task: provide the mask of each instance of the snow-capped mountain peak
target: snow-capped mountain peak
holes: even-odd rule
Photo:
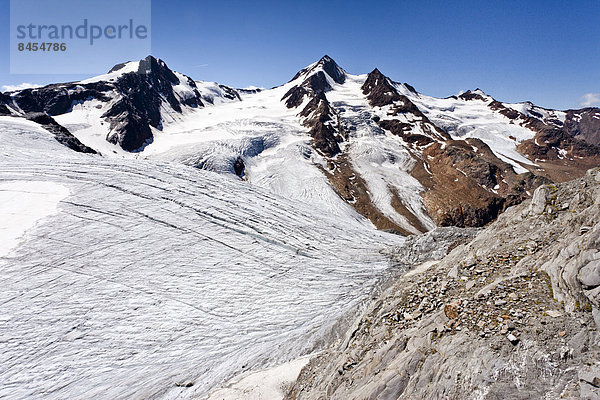
[[[151,55],[141,60],[137,61],[130,61],[123,63],[116,64],[108,73],[119,72],[135,72],[139,74],[147,74],[151,73],[153,69],[157,67],[164,68],[168,68],[167,64],[162,60],[158,59]]]
[[[459,98],[463,100],[474,100],[489,101],[493,101],[494,99],[482,90],[478,88],[474,90],[468,90],[461,93],[457,96]]]
[[[381,72],[378,68],[374,68],[368,75],[368,79],[372,81],[372,85],[374,85],[374,86],[386,83],[390,86],[390,80],[384,75]]]
[[[167,65],[163,60],[155,58],[156,57],[150,55],[143,59],[138,61],[130,61],[117,64],[110,69],[106,74],[96,76],[79,82],[82,84],[86,84],[105,81],[109,82],[113,82],[127,74],[148,75],[159,73],[163,73],[170,70]]]
[[[292,81],[299,79],[305,80],[311,76],[320,72],[323,72],[336,83],[341,84],[345,83],[346,77],[346,72],[330,57],[328,55],[324,55],[320,60],[314,63],[299,71],[292,79]]]
[[[139,61],[132,61],[115,65],[108,73],[78,82],[49,85],[43,88],[29,89],[11,93],[10,100],[4,102],[21,115],[43,112],[52,116],[68,129],[74,130],[79,140],[106,155],[111,154],[126,155],[140,151],[153,141],[155,132],[163,129],[164,124],[182,119],[186,111],[204,107],[206,102],[212,104],[221,96],[224,101],[239,100],[239,94],[233,89],[222,85],[199,83],[206,92],[204,95],[199,91],[198,84],[188,76],[171,70],[165,62],[151,55]]]
[[[346,80],[346,72],[332,59],[326,55],[318,61],[299,71],[288,84],[294,84],[284,95],[282,99],[288,108],[294,108],[300,106],[306,98],[311,98],[325,92],[331,91],[336,84],[342,85]]]

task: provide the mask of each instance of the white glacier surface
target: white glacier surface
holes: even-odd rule
[[[57,143],[48,133],[26,120],[0,117],[0,188],[11,188],[2,195],[15,196],[33,182],[46,182],[49,206],[12,251],[0,258],[0,398],[10,399],[170,398],[201,398],[233,376],[287,362],[315,350],[316,343],[337,318],[364,300],[388,264],[380,250],[383,246],[399,244],[403,238],[375,230],[371,225],[348,214],[323,212],[308,202],[279,196],[234,177],[161,160],[112,159],[76,153]]]
[[[0,256],[4,256],[17,246],[24,233],[33,226],[41,219],[57,212],[57,205],[59,201],[68,196],[69,191],[66,187],[53,182],[37,181],[0,181]]]

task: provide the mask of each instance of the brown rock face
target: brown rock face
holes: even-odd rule
[[[297,107],[301,105],[304,99],[304,97],[310,95],[309,91],[305,88],[301,86],[294,86],[283,96],[282,100],[286,100],[286,108],[293,108]]]
[[[311,89],[313,93],[317,94],[326,92],[332,89],[328,82],[324,72],[320,71],[308,78],[307,86]]]
[[[511,108],[506,107],[502,103],[495,100],[493,100],[489,105],[489,107],[493,110],[497,111],[512,120],[517,119],[522,116],[522,114],[515,110]]]
[[[564,124],[564,128],[567,133],[574,138],[596,146],[600,144],[600,108],[585,108],[578,110],[568,110],[566,113],[566,118]]]
[[[600,164],[600,147],[572,137],[565,129],[547,125],[536,119],[529,117],[525,126],[536,132],[535,138],[520,143],[516,149],[542,167],[536,172],[557,182],[563,182],[583,176],[586,170]]]
[[[392,105],[390,116],[395,117],[402,115],[406,116],[410,119],[410,123],[405,122],[401,122],[395,119],[378,121],[379,125],[384,129],[388,130],[395,135],[399,136],[409,143],[414,143],[421,146],[431,143],[433,139],[447,140],[451,138],[449,135],[430,121],[409,98],[399,93],[388,78],[375,68],[368,76],[361,89],[373,107],[380,107]],[[411,133],[416,124],[427,136],[419,134]]]
[[[516,174],[510,165],[498,159],[485,143],[477,139],[469,139],[465,141],[449,141],[444,147],[438,144],[432,145],[423,153],[432,174],[431,179],[422,181],[424,185],[429,184],[430,190],[424,194],[425,204],[431,217],[438,226],[482,226],[492,221],[506,208],[517,204],[529,197],[538,186],[551,182],[548,178],[530,173]]]
[[[376,68],[369,74],[365,82],[361,88],[372,106],[382,106],[389,105],[397,101],[402,100],[402,97],[392,85],[387,77],[384,75]]]
[[[498,166],[475,153],[468,143],[460,141],[451,141],[443,145],[436,143],[427,148],[423,153],[423,157],[426,162],[431,173],[431,179],[421,183],[429,186],[429,190],[424,194],[425,205],[431,217],[438,226],[482,226],[493,220],[504,208],[506,199],[498,193],[489,191],[498,185],[500,175]]]
[[[577,139],[572,136],[564,129],[545,124],[537,119],[529,117],[524,125],[537,133],[535,138],[531,140],[523,142],[523,146],[520,146],[519,150],[530,156],[552,160],[556,160],[560,159],[560,155],[559,150],[566,150],[568,156],[575,157],[593,157],[599,154],[599,147],[582,140]]]
[[[307,105],[299,115],[305,119],[303,124],[310,129],[309,133],[313,139],[312,142],[313,146],[323,154],[329,157],[333,157],[340,152],[339,143],[343,140],[337,120],[337,115],[330,105],[324,93],[320,91]]]
[[[319,121],[312,126],[309,132],[313,139],[313,146],[327,156],[332,157],[340,152],[338,141],[342,140],[339,135],[337,135],[336,129],[332,125]]]
[[[419,146],[424,146],[433,142],[434,141],[430,137],[418,134],[411,133],[413,129],[413,125],[408,123],[404,123],[394,119],[395,120],[383,120],[378,122],[379,126],[384,129],[389,131],[393,134],[400,137],[408,143],[415,144]]]
[[[467,90],[467,91],[459,95],[458,98],[460,98],[464,100],[475,100],[473,99],[481,100],[485,101],[486,99],[481,95],[477,93],[470,91],[472,90]],[[476,91],[478,90],[480,89],[476,89]]]

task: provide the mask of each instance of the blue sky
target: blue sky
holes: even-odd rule
[[[510,1],[491,2],[405,1],[374,2],[360,1],[178,1],[152,0],[152,53],[166,61],[170,67],[199,80],[211,80],[237,87],[255,86],[270,87],[286,82],[301,68],[328,54],[350,73],[366,73],[376,67],[394,80],[409,83],[422,93],[442,97],[478,87],[501,101],[530,101],[550,108],[579,108],[581,103],[600,102],[600,1]],[[0,85],[15,85],[24,82],[40,84],[81,79],[89,75],[11,75],[9,65],[9,0],[0,0],[0,50],[4,56],[0,65]],[[106,70],[121,60],[106,55]],[[587,102],[581,99],[587,93]]]

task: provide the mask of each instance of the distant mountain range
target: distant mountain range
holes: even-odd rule
[[[343,214],[368,223],[365,218],[378,228],[408,235],[428,231],[437,226],[480,226],[489,222],[505,209],[529,197],[539,184],[565,181],[582,176],[588,168],[600,165],[600,108],[561,111],[542,108],[528,102],[512,104],[498,101],[478,89],[441,99],[422,94],[408,84],[395,82],[377,69],[362,75],[349,74],[327,56],[301,70],[286,84],[267,90],[235,89],[218,83],[198,81],[170,69],[164,61],[149,56],[143,60],[116,65],[107,74],[78,82],[56,84],[0,94],[0,114],[27,118],[45,127],[63,144],[76,151],[101,154],[107,157],[144,158],[181,163],[238,177],[281,195],[308,202],[326,214]]]

